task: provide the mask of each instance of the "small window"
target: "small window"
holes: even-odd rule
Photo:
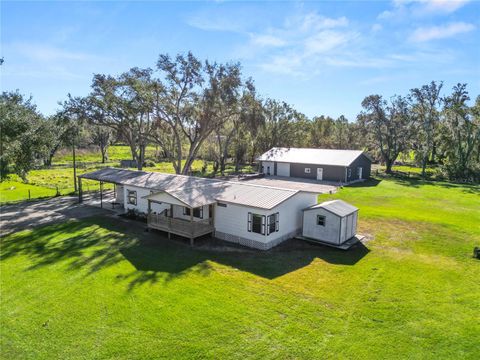
[[[220,207],[227,207],[227,204],[219,202],[216,204]]]
[[[317,225],[321,226],[325,226],[326,221],[326,217],[323,215],[317,215]]]
[[[132,190],[127,190],[127,192],[128,204],[137,205],[137,192]]]
[[[304,171],[305,173],[310,174],[311,172],[311,168],[305,168]]]
[[[198,218],[203,218],[203,207],[196,207],[198,208],[193,208],[193,217]],[[184,207],[184,215],[190,216],[191,212],[190,213],[190,208],[186,207]]]
[[[268,216],[267,221],[267,235],[268,235],[274,232],[278,232],[279,230],[279,214],[278,212],[274,214]]]
[[[251,232],[257,233],[263,235],[265,234],[265,215],[263,215],[248,213],[248,231]]]

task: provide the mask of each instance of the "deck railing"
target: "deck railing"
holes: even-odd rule
[[[190,238],[194,238],[200,236],[213,232],[214,229],[212,219],[206,219],[192,222],[188,220],[168,217],[163,214],[150,214],[148,217],[148,227]]]

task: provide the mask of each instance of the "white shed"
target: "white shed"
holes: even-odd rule
[[[336,245],[339,245],[347,241],[356,235],[358,215],[358,208],[355,207],[341,200],[332,200],[304,209],[303,216],[303,237],[312,239]]]

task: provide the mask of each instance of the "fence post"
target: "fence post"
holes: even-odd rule
[[[28,198],[30,201],[31,197],[31,191],[29,188],[28,193]]]
[[[56,196],[60,196],[60,191],[59,193],[58,185],[56,185]]]

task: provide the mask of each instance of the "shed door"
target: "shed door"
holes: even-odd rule
[[[323,168],[317,168],[317,180],[323,180]]]
[[[363,168],[362,167],[358,167],[358,179],[362,179],[363,172]]]

